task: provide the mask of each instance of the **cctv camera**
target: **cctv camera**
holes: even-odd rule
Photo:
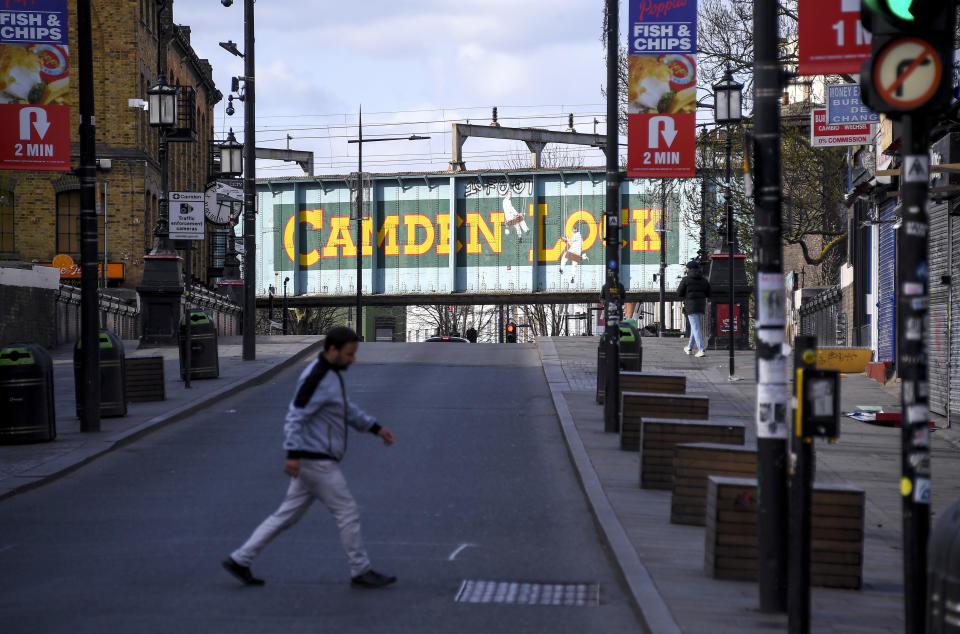
[[[230,7],[233,3],[233,0],[221,0],[221,4],[226,7]]]
[[[228,104],[227,104],[225,112],[227,116],[231,116],[235,114],[235,110],[232,104],[233,100],[232,94],[228,99]],[[230,0],[223,0],[228,1]]]

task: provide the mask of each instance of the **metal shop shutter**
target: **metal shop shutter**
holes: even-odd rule
[[[942,203],[930,206],[929,213],[929,301],[929,321],[927,331],[929,395],[929,406],[931,411],[944,415],[949,402],[950,360],[950,313],[949,309],[950,289],[941,282],[942,277],[949,274],[949,249],[951,242],[951,224],[947,205]]]
[[[895,309],[896,305],[896,239],[897,233],[893,225],[896,215],[896,205],[892,200],[880,211],[880,219],[878,249],[878,361],[895,361],[896,335]]]

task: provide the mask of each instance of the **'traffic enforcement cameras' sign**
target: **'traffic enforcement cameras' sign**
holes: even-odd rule
[[[204,240],[204,192],[170,192],[169,197],[169,237],[173,240]]]

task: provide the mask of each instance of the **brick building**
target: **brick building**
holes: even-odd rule
[[[210,62],[199,58],[190,45],[190,27],[174,25],[172,0],[159,17],[155,0],[92,0],[97,160],[97,202],[100,262],[104,257],[105,236],[110,286],[137,287],[143,275],[144,255],[150,251],[161,197],[157,131],[149,126],[147,113],[130,100],[147,100],[147,90],[158,82],[158,46],[164,43],[167,83],[184,87],[179,90],[180,123],[169,151],[169,191],[203,191],[206,187],[214,117],[213,107],[223,98],[213,82]],[[67,255],[80,262],[80,180],[70,172],[0,171],[0,258],[50,264],[57,255]],[[75,2],[69,2],[71,162],[75,169],[79,164],[79,86]],[[194,274],[205,284],[210,256],[220,254],[227,238],[224,230],[207,226],[207,240],[199,243],[194,256]]]

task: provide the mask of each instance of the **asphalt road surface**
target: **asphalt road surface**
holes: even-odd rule
[[[535,348],[526,345],[362,344],[357,363],[345,375],[350,397],[396,433],[397,443],[388,449],[375,436],[352,432],[343,469],[361,508],[364,535],[375,569],[399,576],[398,584],[382,590],[351,589],[347,564],[333,519],[318,502],[295,527],[280,535],[253,564],[254,572],[268,581],[264,587],[243,587],[219,565],[281,501],[289,479],[283,474],[282,422],[301,364],[260,385],[182,421],[156,431],[38,489],[0,501],[0,633],[171,632],[501,633],[540,632],[575,634],[642,631],[618,574],[597,531],[568,456]],[[535,587],[521,584],[541,584],[541,596],[556,584],[599,584],[599,604],[582,606],[526,605],[495,600],[529,596]],[[456,602],[457,595],[483,597],[475,583],[462,593],[465,581],[517,582],[495,587],[487,603]]]

